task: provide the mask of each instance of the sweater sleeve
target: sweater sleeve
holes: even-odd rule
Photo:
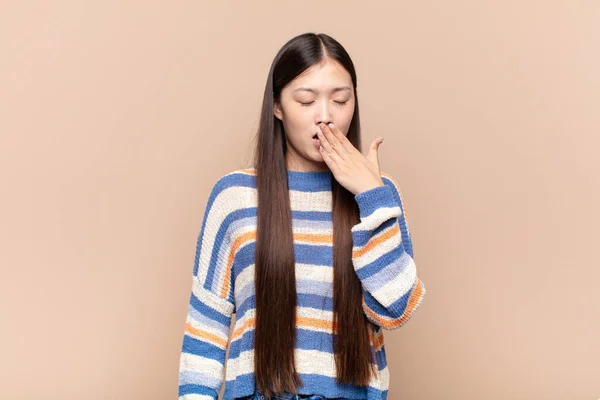
[[[399,328],[410,319],[423,300],[426,292],[425,286],[418,276],[413,256],[412,243],[403,203],[398,186],[393,178],[386,174],[382,174],[383,185],[355,195],[355,199],[359,208],[360,222],[352,228],[353,243],[352,258],[354,268],[361,282],[363,290],[363,310],[369,320],[381,328],[390,330]]]
[[[179,366],[179,400],[216,400],[225,378],[225,363],[226,351],[229,340],[230,323],[235,309],[232,270],[232,248],[228,228],[232,205],[227,199],[231,197],[226,181],[221,178],[213,188],[208,201],[197,242],[193,273],[191,292],[186,320]]]

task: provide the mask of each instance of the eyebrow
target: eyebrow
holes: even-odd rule
[[[306,87],[302,87],[295,89],[294,92],[301,91],[306,91],[315,93],[319,93],[319,91],[315,89]],[[348,86],[342,86],[340,87],[336,87],[332,89],[333,94],[334,93],[339,91],[346,90],[350,91],[352,89]]]

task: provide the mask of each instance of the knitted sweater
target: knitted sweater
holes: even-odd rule
[[[335,363],[332,342],[333,294],[332,213],[331,171],[305,172],[288,170],[294,244],[297,297],[295,364],[304,385],[298,388],[299,394],[317,394],[330,398],[385,400],[388,392],[389,375],[382,331],[400,328],[412,316],[423,300],[426,290],[416,271],[410,234],[398,185],[389,174],[381,173],[383,185],[355,195],[361,221],[352,228],[353,243],[352,262],[363,289],[363,310],[369,321],[368,330],[377,365],[378,375],[365,387],[337,384],[335,380]],[[223,176],[216,182],[209,197],[197,243],[192,286],[180,360],[179,379],[179,400],[216,400],[225,380],[224,399],[233,399],[253,394],[255,387],[253,338],[255,325],[254,255],[255,249],[257,207],[256,168],[235,170]],[[235,325],[230,336],[232,313],[236,314]],[[227,362],[225,358],[228,343],[230,347]]]

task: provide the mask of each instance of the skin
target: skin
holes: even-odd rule
[[[353,116],[355,101],[355,94],[350,75],[338,62],[326,57],[322,62],[314,66],[290,82],[281,92],[280,101],[274,104],[274,116],[283,122],[287,145],[286,161],[288,169],[298,171],[322,171],[331,170],[334,177],[340,184],[355,195],[384,184],[381,178],[378,156],[378,147],[384,141],[382,137],[375,139],[370,146],[366,157],[352,145],[346,136]],[[315,145],[313,138],[316,132],[319,136],[320,146]]]

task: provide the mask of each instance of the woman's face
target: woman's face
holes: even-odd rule
[[[333,122],[346,136],[354,113],[355,95],[350,74],[337,62],[328,58],[322,62],[312,67],[293,80],[281,91],[280,104],[275,103],[274,114],[283,124],[287,142],[287,148],[286,161],[288,169],[300,171],[324,171],[328,169],[319,150],[319,144],[318,139],[313,139],[319,129],[319,124]]]

